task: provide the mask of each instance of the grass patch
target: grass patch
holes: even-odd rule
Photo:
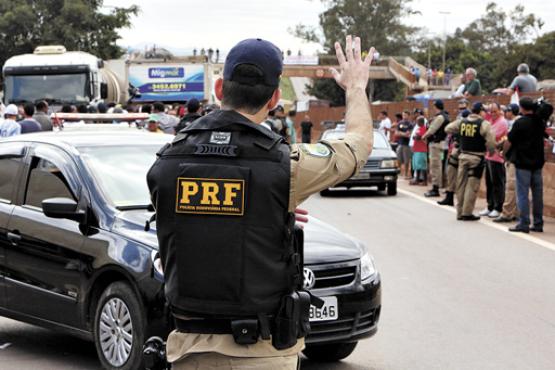
[[[282,94],[282,99],[293,101],[297,100],[297,98],[293,87],[291,81],[289,77],[286,77],[282,78],[280,83],[280,87]]]

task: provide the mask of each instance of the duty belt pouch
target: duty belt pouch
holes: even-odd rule
[[[241,320],[231,320],[231,326],[232,334],[236,343],[242,345],[254,344],[258,341],[259,331],[258,324],[258,320],[254,319],[245,319]]]
[[[275,328],[272,337],[272,344],[276,349],[280,350],[289,348],[295,345],[297,341],[298,327],[300,312],[299,295],[296,291],[287,295],[282,298],[279,311],[275,319]]]

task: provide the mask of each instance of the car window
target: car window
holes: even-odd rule
[[[17,180],[18,174],[23,162],[24,146],[21,144],[14,144],[11,143],[7,144],[0,145],[0,202],[9,203],[13,202],[13,196]]]
[[[21,166],[22,161],[21,158],[0,158],[0,201],[11,203],[13,200],[14,189],[16,182],[18,172]]]
[[[380,133],[374,130],[374,139],[373,148],[382,149],[389,149],[389,145],[385,137]],[[342,130],[329,130],[324,132],[322,139],[329,140],[343,139],[347,133]]]
[[[32,163],[32,167],[29,176],[25,199],[25,204],[42,209],[42,201],[49,198],[66,198],[75,199],[68,185],[67,181],[59,168],[52,162],[44,158],[34,157]]]

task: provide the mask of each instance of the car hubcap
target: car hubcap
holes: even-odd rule
[[[133,338],[133,328],[130,313],[126,304],[120,298],[112,298],[105,303],[102,309],[99,324],[99,336],[101,348],[105,358],[113,367],[121,367],[128,359],[132,350]]]

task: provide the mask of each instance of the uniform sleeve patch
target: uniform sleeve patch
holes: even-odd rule
[[[331,156],[331,152],[329,148],[325,145],[320,143],[316,144],[303,144],[299,146],[300,149],[303,153],[316,157],[326,158]]]

